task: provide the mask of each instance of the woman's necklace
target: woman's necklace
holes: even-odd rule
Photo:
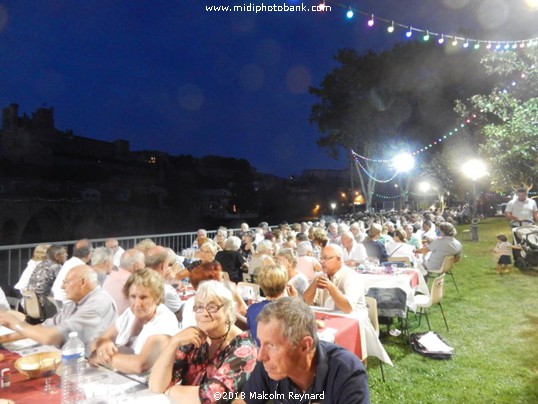
[[[218,355],[223,345],[226,340],[231,328],[231,324],[229,324],[226,333],[218,337],[213,337],[209,336],[210,340],[215,340],[222,339],[212,357],[209,354],[209,350],[208,353],[208,359],[210,360],[214,360]]]

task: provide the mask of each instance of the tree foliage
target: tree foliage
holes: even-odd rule
[[[340,151],[352,149],[363,156],[381,159],[392,159],[396,154],[406,151],[413,151],[443,134],[455,122],[454,103],[457,99],[475,94],[485,87],[489,90],[485,74],[479,67],[479,57],[472,52],[448,54],[442,46],[411,42],[397,45],[392,50],[377,54],[371,51],[361,55],[351,49],[340,50],[335,57],[338,66],[325,76],[319,88],[311,88],[310,92],[320,100],[312,106],[310,122],[316,124],[321,134],[317,142],[320,147],[326,148],[331,156],[338,158]],[[389,178],[388,166],[364,159],[361,163],[371,176],[365,175],[365,170],[359,170],[360,184],[369,209],[376,182],[373,178]]]
[[[538,179],[538,68],[538,48],[532,47],[513,51],[488,53],[482,60],[485,72],[496,79],[497,83],[492,92],[486,95],[476,94],[465,103],[459,102],[456,109],[463,117],[474,111],[478,113],[477,127],[484,139],[479,152],[488,160],[493,184],[500,190],[523,188],[531,189]]]

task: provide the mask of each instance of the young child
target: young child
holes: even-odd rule
[[[499,274],[504,270],[505,273],[509,273],[510,271],[512,249],[513,248],[512,244],[507,241],[508,240],[506,235],[501,233],[496,236],[498,241],[494,249],[494,251],[498,257],[497,268],[496,272]]]

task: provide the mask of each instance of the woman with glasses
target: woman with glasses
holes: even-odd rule
[[[147,268],[134,272],[128,279],[123,290],[129,301],[129,307],[104,334],[92,342],[89,361],[92,366],[103,365],[125,373],[143,375],[149,371],[159,354],[166,345],[170,337],[179,331],[176,316],[162,303],[164,294],[164,279],[155,271]]]
[[[221,282],[210,280],[199,284],[193,309],[196,319],[196,327],[188,327],[172,337],[153,367],[149,380],[149,387],[151,391],[168,395],[177,402],[194,402],[209,403],[217,401],[222,402],[231,402],[235,392],[240,392],[256,364],[257,347],[248,331],[242,331],[235,324],[235,309],[232,294]]]

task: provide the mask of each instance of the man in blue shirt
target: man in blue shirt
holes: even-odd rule
[[[238,399],[234,403],[312,403],[350,404],[369,403],[369,393],[366,372],[360,360],[352,353],[337,345],[318,340],[314,315],[310,307],[300,299],[285,297],[266,305],[258,317],[258,337],[260,341],[260,348],[258,352],[258,361],[242,393],[237,393]]]

